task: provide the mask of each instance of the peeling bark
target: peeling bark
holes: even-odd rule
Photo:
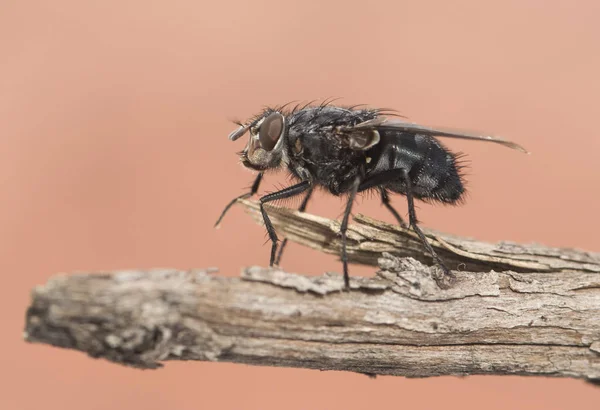
[[[493,244],[441,233],[421,227],[432,246],[451,269],[475,272],[486,272],[492,269],[499,271],[508,270],[515,272],[548,272],[575,271],[583,273],[600,273],[600,253],[564,248],[552,248],[534,244],[521,244],[505,241]],[[419,241],[417,236],[412,230],[373,219],[357,213],[348,229],[348,256],[352,262],[376,266],[382,253],[386,252],[399,257],[412,257],[428,265],[432,265],[432,259]],[[341,241],[339,235],[339,222],[325,218],[284,208],[267,205],[268,213],[279,234],[289,240],[326,253],[339,255],[341,251]],[[262,223],[258,202],[242,200],[240,202],[255,220]]]
[[[357,372],[373,375],[397,375],[411,377],[481,374],[570,377],[600,382],[600,255],[596,253],[509,243],[489,244],[426,231],[441,256],[465,269],[456,273],[457,281],[450,289],[439,289],[434,279],[436,268],[422,264],[431,262],[412,232],[358,215],[349,230],[349,254],[354,261],[379,265],[376,278],[351,278],[351,291],[344,291],[341,275],[333,274],[311,277],[258,267],[247,268],[240,278],[225,278],[206,270],[185,271],[171,270],[125,271],[56,277],[34,290],[26,319],[26,340],[77,350],[121,364],[143,368],[155,368],[169,360],[204,360]],[[269,212],[278,231],[291,240],[328,252],[338,252],[337,222],[307,214],[269,207]],[[257,208],[254,202],[243,202],[253,215]]]

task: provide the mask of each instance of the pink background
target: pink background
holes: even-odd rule
[[[487,130],[520,142],[534,153],[529,157],[496,145],[448,140],[447,145],[470,155],[468,204],[458,208],[418,205],[423,226],[492,241],[503,239],[600,250],[598,229],[600,53],[599,1],[393,1],[388,2],[314,1],[108,1],[100,2],[3,0],[0,12],[0,260],[3,277],[1,292],[0,408],[7,409],[251,409],[349,409],[353,408],[460,409],[598,409],[600,390],[579,381],[512,377],[448,377],[420,380],[386,377],[374,380],[356,374],[222,364],[170,362],[160,371],[139,371],[88,358],[79,353],[21,341],[29,290],[56,273],[125,268],[220,266],[222,275],[238,275],[241,266],[269,263],[264,230],[236,207],[218,231],[211,228],[223,205],[252,182],[252,175],[241,167],[235,154],[245,143],[226,140],[234,125],[228,120],[250,116],[264,105],[339,96],[343,102],[395,108],[419,123]],[[291,244],[283,261],[287,270],[312,274],[341,269],[337,259]],[[343,202],[320,194],[309,206],[311,212],[330,217],[341,216]],[[363,200],[355,211],[393,221],[377,200]],[[263,192],[285,181],[281,175],[265,180]],[[373,268],[351,266],[353,274],[373,275]],[[405,215],[404,198],[393,198]]]

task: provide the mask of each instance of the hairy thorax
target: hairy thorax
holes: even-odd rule
[[[322,186],[335,195],[339,195],[348,191],[352,183],[358,175],[364,174],[364,166],[367,162],[365,152],[353,150],[343,146],[335,135],[335,128],[341,125],[354,125],[376,117],[377,113],[369,110],[353,111],[337,107],[325,107],[323,108],[315,108],[314,112],[308,112],[291,118],[288,138],[289,150],[288,167],[293,174],[301,179],[310,179],[314,184]]]

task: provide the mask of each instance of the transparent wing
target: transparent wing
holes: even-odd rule
[[[428,127],[395,119],[388,119],[384,117],[380,117],[375,119],[358,124],[352,128],[355,130],[365,129],[384,130],[396,130],[406,132],[415,133],[433,136],[472,140],[486,141],[495,143],[529,154],[527,150],[521,146],[513,142],[496,137],[472,131],[460,130],[442,127]]]

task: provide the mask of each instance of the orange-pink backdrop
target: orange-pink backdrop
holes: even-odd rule
[[[574,246],[598,251],[599,170],[598,105],[600,93],[600,7],[598,1],[396,1],[384,2],[320,1],[107,1],[103,2],[3,0],[0,15],[0,260],[3,279],[1,293],[0,408],[7,409],[238,409],[348,409],[355,408],[460,409],[597,409],[600,391],[579,381],[507,377],[440,378],[423,380],[384,377],[374,380],[356,374],[201,363],[169,363],[163,370],[142,372],[91,359],[75,352],[24,343],[20,337],[30,289],[58,272],[123,268],[220,266],[223,275],[237,275],[242,265],[268,263],[264,231],[239,209],[234,209],[218,232],[211,227],[222,206],[251,182],[252,175],[241,168],[235,155],[244,142],[229,143],[230,119],[247,117],[266,104],[340,96],[347,102],[395,108],[417,122],[489,130],[518,141],[534,152],[530,157],[490,144],[447,141],[450,147],[470,153],[469,201],[463,208],[420,206],[419,215],[425,226],[487,240],[535,241],[557,246]],[[336,260],[292,244],[283,263],[288,270],[311,273],[341,269]],[[310,206],[310,211],[335,218],[342,213],[342,202],[321,195]],[[392,221],[377,201],[364,201],[355,210]],[[270,190],[284,178],[267,179],[263,189]],[[372,274],[372,269],[353,267],[354,274]],[[394,199],[404,211],[403,198]]]

